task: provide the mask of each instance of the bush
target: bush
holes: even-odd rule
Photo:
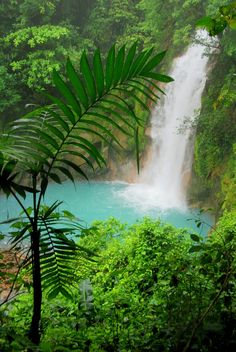
[[[45,303],[43,313],[42,336],[41,350],[46,351],[127,351],[233,351],[236,346],[235,325],[236,318],[235,295],[235,284],[236,218],[234,213],[227,213],[219,222],[216,230],[212,231],[209,237],[202,238],[195,234],[190,234],[185,230],[178,230],[169,225],[164,225],[157,221],[146,219],[130,227],[126,227],[114,219],[104,222],[95,223],[93,235],[89,234],[80,240],[80,244],[97,251],[98,256],[80,272],[81,282],[78,288],[74,288],[74,299],[72,303],[61,297]],[[28,300],[21,298],[9,312],[8,319],[21,316],[21,324],[27,323]],[[20,330],[20,326],[15,323],[14,330]]]

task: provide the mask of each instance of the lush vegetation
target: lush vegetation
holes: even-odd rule
[[[166,1],[142,0],[129,1],[91,0],[85,2],[80,0],[54,0],[37,2],[36,0],[14,0],[1,2],[0,13],[1,19],[0,23],[1,43],[0,58],[1,56],[0,83],[1,105],[2,119],[15,118],[21,114],[25,104],[36,103],[42,103],[42,96],[36,92],[50,85],[52,68],[63,68],[66,56],[70,56],[72,62],[77,63],[84,49],[91,53],[97,46],[105,53],[114,41],[123,46],[128,40],[130,44],[138,40],[141,47],[148,44],[156,47],[158,51],[169,48],[169,57],[176,55],[176,49],[179,50],[189,43],[189,39],[195,28],[195,21],[205,13],[211,15],[218,11],[219,4],[227,1],[210,1],[208,6],[200,0],[181,0],[178,4],[173,1]]]
[[[197,24],[206,28],[211,35],[222,33],[225,28],[227,28],[219,38],[215,51],[217,59],[212,61],[213,67],[202,101],[202,108],[197,120],[197,131],[195,143],[195,170],[197,177],[193,179],[193,189],[197,185],[196,189],[201,189],[202,196],[201,200],[206,203],[206,198],[215,207],[217,215],[221,214],[224,209],[230,210],[235,209],[236,184],[235,179],[236,174],[235,161],[235,138],[236,134],[235,123],[235,102],[236,98],[235,89],[235,67],[236,39],[235,34],[236,4],[234,1],[231,5],[220,7],[214,18],[206,17],[199,20]]]
[[[235,262],[236,247],[235,234],[236,221],[235,214],[226,214],[208,239],[204,240],[195,234],[190,235],[184,230],[177,230],[170,226],[146,219],[140,223],[128,228],[113,219],[103,223],[95,223],[92,234],[83,236],[79,243],[97,253],[94,262],[86,262],[78,256],[77,265],[78,282],[72,290],[72,301],[61,297],[44,303],[42,317],[42,329],[43,335],[40,347],[42,351],[190,351],[233,351],[236,346],[236,335],[235,328],[236,314],[235,297],[236,293],[235,280],[236,269]],[[31,343],[25,338],[26,328],[30,324],[29,310],[33,309],[30,295],[25,295],[16,300],[13,305],[9,304],[5,314],[1,318],[2,324],[0,341],[5,341],[3,351],[21,351]]]
[[[32,245],[21,253],[17,282],[11,272],[11,265],[0,264],[0,278],[7,278],[23,291],[28,290],[27,294],[0,306],[0,350],[4,352],[32,350],[51,351],[213,351],[234,351],[236,346],[235,276],[236,226],[235,220],[236,190],[235,56],[236,52],[235,21],[235,3],[229,6],[227,0],[183,0],[179,1],[135,0],[112,1],[108,0],[52,0],[39,2],[35,0],[9,0],[0,3],[0,105],[2,137],[0,141],[0,186],[7,195],[11,193],[21,205],[26,193],[33,193],[33,207],[26,209],[22,205],[23,217],[12,221],[13,248],[22,250],[21,241],[29,237]],[[97,223],[89,230],[84,229],[70,213],[57,210],[58,203],[46,207],[41,205],[49,180],[60,183],[64,178],[88,177],[92,171],[105,165],[104,144],[114,149],[120,144],[120,135],[127,154],[136,149],[136,158],[139,165],[140,152],[145,146],[144,133],[148,117],[147,106],[156,101],[156,93],[163,93],[152,80],[168,82],[172,79],[156,72],[155,67],[161,62],[168,47],[168,51],[163,68],[167,69],[176,55],[183,51],[192,38],[196,24],[207,28],[211,35],[219,34],[216,51],[210,54],[212,67],[204,94],[202,107],[196,122],[194,174],[189,195],[192,202],[213,205],[218,217],[225,213],[207,239],[146,219],[140,223],[128,228],[113,219],[105,223]],[[161,53],[153,57],[151,51],[143,49],[152,46]],[[80,234],[80,241],[68,239],[69,234]],[[117,42],[117,50],[113,47],[107,52],[113,42]],[[22,182],[21,174],[27,174],[26,182]],[[128,40],[129,44],[126,52],[124,45]],[[27,103],[29,113],[24,117]],[[96,47],[101,48],[92,55]],[[137,138],[141,131],[141,141]]]
[[[0,188],[7,196],[12,195],[20,206],[23,216],[6,220],[16,229],[11,235],[13,236],[12,245],[24,252],[23,241],[29,240],[30,246],[24,259],[25,265],[30,264],[32,268],[33,290],[33,313],[29,336],[31,341],[38,345],[40,341],[40,331],[42,296],[43,288],[48,294],[48,298],[54,298],[60,293],[70,299],[70,286],[75,279],[74,270],[75,263],[74,258],[77,251],[82,252],[87,258],[92,251],[76,245],[75,241],[67,238],[81,231],[81,227],[75,220],[71,214],[65,211],[61,215],[58,211],[59,201],[49,206],[42,206],[42,201],[47,191],[50,179],[60,184],[65,177],[74,182],[73,171],[88,180],[84,164],[94,170],[94,164],[101,168],[106,163],[102,154],[90,139],[94,134],[107,144],[114,142],[121,146],[111,127],[135,139],[137,147],[137,163],[139,167],[138,128],[141,122],[125,99],[125,93],[130,95],[144,108],[149,109],[138,96],[137,92],[155,102],[158,97],[153,89],[162,90],[152,81],[171,82],[172,78],[154,71],[165,55],[165,51],[153,56],[153,48],[136,53],[137,46],[135,42],[128,51],[122,46],[117,53],[114,44],[108,53],[106,63],[103,68],[100,51],[96,51],[93,57],[91,66],[85,52],[81,55],[80,66],[80,73],[76,71],[69,58],[66,67],[66,83],[54,68],[52,78],[59,97],[45,93],[54,105],[45,106],[38,109],[10,124],[6,133],[2,134],[2,143],[0,149]],[[22,202],[27,193],[32,195],[31,207],[26,208]],[[27,184],[22,183],[22,177],[27,178]],[[71,160],[71,154],[77,160]]]

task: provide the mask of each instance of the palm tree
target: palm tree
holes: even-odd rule
[[[135,113],[130,103],[131,98],[143,108],[148,109],[146,102],[151,101],[155,102],[158,98],[157,92],[164,93],[154,81],[171,82],[172,78],[155,72],[156,67],[165,56],[165,51],[153,56],[153,49],[145,50],[137,54],[137,45],[133,44],[128,51],[123,45],[117,52],[114,45],[108,53],[105,64],[102,63],[100,51],[96,49],[90,65],[86,52],[82,54],[78,72],[68,59],[64,77],[53,71],[53,80],[55,88],[55,94],[45,94],[52,104],[37,109],[10,124],[8,132],[3,134],[0,146],[0,188],[7,196],[12,195],[20,205],[23,215],[12,240],[13,246],[19,247],[21,242],[28,239],[29,243],[29,254],[26,261],[31,264],[33,287],[33,314],[29,336],[32,342],[37,345],[40,341],[40,329],[42,294],[43,289],[51,299],[60,293],[70,298],[71,283],[75,280],[75,262],[77,253],[88,259],[91,254],[89,250],[82,248],[67,235],[82,231],[82,227],[71,214],[67,212],[59,213],[58,206],[62,203],[57,202],[49,206],[42,206],[42,202],[50,180],[59,183],[66,178],[74,182],[74,175],[76,174],[88,179],[88,169],[100,168],[107,164],[101,152],[93,143],[94,136],[98,139],[107,143],[113,142],[121,146],[119,141],[116,137],[116,131],[134,138],[136,143],[137,163],[139,168],[138,129],[141,123],[140,119]],[[32,196],[32,206],[27,209],[24,205],[23,200],[29,192]],[[27,186],[22,181],[22,174],[27,180]]]

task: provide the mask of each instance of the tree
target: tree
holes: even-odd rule
[[[51,74],[54,68],[58,70],[69,53],[70,42],[72,35],[71,31],[67,27],[48,25],[40,26],[27,27],[11,33],[6,36],[3,42],[6,48],[6,53],[11,47],[11,61],[9,65],[11,69],[21,82],[24,83],[27,88],[39,89],[51,83]]]
[[[236,28],[236,2],[233,2],[228,5],[224,6],[220,6],[218,10],[218,14],[214,17],[206,16],[197,21],[197,26],[205,28],[208,32],[210,36],[214,36],[223,32],[226,27],[230,27],[230,28],[235,30]]]
[[[13,31],[0,39],[2,45],[2,49],[0,53],[2,60],[2,71],[0,68],[0,76],[8,78],[8,88],[0,88],[1,102],[1,110],[4,120],[15,119],[15,114],[20,114],[19,107],[28,103],[33,100],[37,103],[42,101],[42,96],[39,97],[38,92],[51,84],[51,77],[53,69],[60,69],[68,56],[78,58],[82,50],[77,47],[76,50],[73,42],[75,37],[72,29],[65,26],[46,25],[27,27]],[[11,88],[13,81],[15,89]]]
[[[92,59],[92,64],[84,51],[80,63],[80,72],[76,71],[70,60],[67,61],[65,75],[66,81],[54,68],[53,75],[53,80],[55,87],[55,94],[45,94],[52,104],[37,109],[20,119],[10,124],[8,132],[3,134],[0,146],[0,188],[7,196],[12,195],[20,205],[23,213],[23,218],[9,220],[17,230],[13,232],[13,245],[18,247],[22,241],[28,239],[30,243],[26,260],[32,264],[33,292],[33,314],[29,336],[32,342],[37,345],[40,341],[40,329],[42,294],[43,288],[52,299],[59,293],[70,298],[70,287],[74,277],[74,263],[76,251],[80,251],[87,258],[90,254],[89,250],[80,247],[67,236],[82,230],[72,214],[64,211],[61,215],[58,211],[59,201],[49,206],[42,206],[42,202],[50,180],[60,183],[66,178],[74,182],[74,174],[87,179],[87,172],[83,165],[91,169],[105,165],[105,160],[100,150],[93,145],[93,136],[107,143],[113,142],[120,145],[115,134],[117,130],[124,134],[135,138],[137,150],[137,164],[139,160],[138,139],[138,129],[141,122],[126,99],[127,94],[144,108],[149,109],[143,101],[147,100],[155,102],[158,98],[157,92],[164,93],[153,81],[166,82],[171,82],[172,78],[155,72],[155,68],[164,59],[165,51],[153,56],[153,49],[145,50],[138,54],[135,43],[127,52],[124,45],[117,52],[114,46],[109,50],[105,65],[102,64],[100,53],[97,49]],[[32,206],[27,209],[24,205],[23,200],[27,194],[32,194]],[[22,183],[22,175],[27,179],[27,184]]]

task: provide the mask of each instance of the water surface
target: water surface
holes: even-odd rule
[[[81,183],[77,182],[74,186],[71,182],[65,182],[63,185],[51,184],[48,189],[47,195],[44,201],[45,204],[50,205],[57,200],[64,201],[60,207],[61,211],[65,209],[70,211],[78,217],[84,226],[90,226],[94,220],[105,220],[111,217],[115,217],[125,223],[132,224],[147,216],[167,222],[179,228],[182,227],[187,228],[191,231],[196,231],[202,234],[206,234],[209,229],[209,225],[213,224],[213,219],[207,214],[202,214],[200,219],[208,225],[197,227],[195,221],[198,217],[198,210],[191,210],[169,209],[163,210],[150,203],[150,207],[144,206],[140,203],[135,203],[132,199],[127,196],[130,185],[126,183],[118,182],[99,182]],[[1,207],[0,210],[0,221],[8,218],[18,216],[20,209],[13,197],[7,198],[1,195],[0,200]],[[25,206],[31,206],[32,198],[29,196],[24,202]],[[1,225],[1,231],[8,232],[8,225]]]

